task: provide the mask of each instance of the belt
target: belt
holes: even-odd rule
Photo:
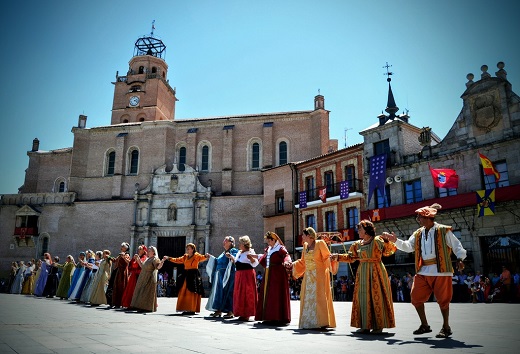
[[[430,259],[426,260],[423,259],[423,264],[421,265],[427,266],[431,265],[435,265],[437,264],[437,260],[435,257],[434,259]]]

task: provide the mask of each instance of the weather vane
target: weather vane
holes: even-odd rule
[[[385,68],[386,68],[386,73],[382,74],[387,76],[388,76],[388,77],[387,81],[390,82],[391,80],[390,76],[393,75],[393,72],[391,72],[390,73],[389,68],[393,66],[391,65],[389,65],[387,61],[386,64],[386,65],[382,67]]]
[[[154,21],[153,19],[151,28],[151,32],[150,36],[153,37],[154,32],[155,28],[155,19]]]

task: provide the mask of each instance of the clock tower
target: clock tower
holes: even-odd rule
[[[116,77],[113,102],[111,124],[131,123],[135,122],[165,120],[173,120],[175,115],[175,90],[169,84],[167,77],[168,66],[164,59],[166,47],[162,41],[151,36],[139,38],[135,43],[133,56],[129,63],[129,68],[126,76],[120,76],[117,72]]]

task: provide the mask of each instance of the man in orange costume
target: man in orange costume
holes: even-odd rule
[[[453,293],[452,285],[453,267],[450,257],[452,252],[457,256],[459,270],[464,268],[463,261],[466,257],[466,252],[461,243],[452,232],[450,226],[439,224],[434,220],[438,210],[442,207],[437,204],[416,209],[418,223],[422,226],[413,233],[407,241],[400,240],[394,233],[383,232],[382,237],[394,243],[398,249],[407,252],[415,252],[415,261],[416,273],[411,291],[411,301],[419,316],[421,323],[420,327],[412,333],[421,334],[432,332],[426,317],[424,304],[433,293],[439,305],[443,319],[443,326],[436,338],[448,338],[452,333],[449,323],[449,306]]]

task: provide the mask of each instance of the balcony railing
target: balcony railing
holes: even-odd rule
[[[328,188],[327,189],[326,197],[329,198],[340,195],[340,186],[341,182],[340,182],[327,186],[322,186],[309,190],[305,190],[307,197],[307,202],[315,201],[320,199],[319,196],[319,191],[324,188]],[[355,179],[349,182],[353,185],[349,185],[349,193],[357,192],[362,193],[363,189],[363,184],[361,179]],[[295,193],[295,199],[298,205],[300,202],[299,193]]]
[[[263,207],[263,216],[265,217],[269,217],[278,215],[289,214],[293,212],[293,210],[294,206],[292,201],[285,201],[282,203],[276,203],[265,205]]]

